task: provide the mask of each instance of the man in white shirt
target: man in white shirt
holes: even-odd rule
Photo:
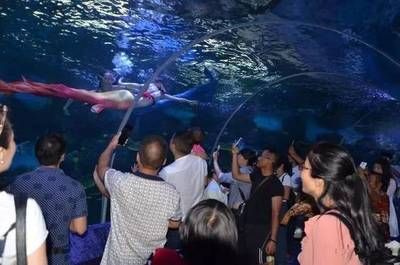
[[[174,134],[170,142],[170,149],[174,156],[175,161],[161,170],[159,175],[168,183],[172,184],[176,189],[180,195],[180,207],[184,218],[188,211],[202,199],[203,191],[206,183],[207,173],[207,164],[205,160],[195,155],[191,154],[193,143],[191,132],[185,131]],[[166,247],[177,248],[180,248],[179,239],[179,234],[177,230],[172,230],[170,229],[167,235],[168,241]]]

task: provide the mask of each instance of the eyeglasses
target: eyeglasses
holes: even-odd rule
[[[300,171],[306,170],[310,170],[312,169],[303,165],[305,164],[300,164],[298,167]]]
[[[8,110],[8,107],[6,105],[2,105],[1,107],[2,111],[2,116],[0,122],[0,137],[4,129],[6,119]]]

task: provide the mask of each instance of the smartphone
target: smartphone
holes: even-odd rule
[[[218,145],[216,151],[219,152],[220,150],[220,145]]]
[[[364,162],[364,161],[360,163],[359,167],[364,170],[365,170],[367,166],[367,162]]]
[[[122,129],[121,134],[118,140],[118,144],[124,146],[127,142],[130,135],[133,130],[133,127],[130,125],[128,124]]]
[[[240,137],[234,144],[235,147],[237,147],[242,140],[242,137]]]

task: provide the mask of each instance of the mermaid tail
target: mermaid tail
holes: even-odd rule
[[[48,84],[30,81],[23,78],[23,81],[19,81],[7,83],[1,80],[0,81],[0,91],[7,93],[27,93],[40,96],[65,98],[92,104],[96,113],[101,112],[104,108],[126,109],[133,104],[133,95],[129,93],[129,91],[120,90],[105,92],[98,92],[81,89],[78,89],[66,86],[62,84]]]

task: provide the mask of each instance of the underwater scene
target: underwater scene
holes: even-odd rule
[[[34,154],[34,146],[38,137],[48,132],[61,132],[67,140],[67,153],[63,168],[66,173],[84,184],[88,198],[89,223],[99,222],[102,198],[93,181],[92,174],[99,155],[112,137],[126,122],[135,128],[126,146],[117,151],[114,161],[114,167],[128,171],[133,163],[140,140],[146,135],[157,134],[169,139],[174,132],[194,126],[200,126],[206,133],[205,148],[209,154],[219,145],[223,152],[224,166],[229,166],[231,144],[241,136],[243,145],[259,150],[268,145],[274,145],[284,153],[293,141],[297,149],[305,151],[314,142],[324,140],[342,144],[351,151],[356,161],[371,161],[382,152],[390,152],[394,157],[394,164],[400,163],[400,49],[400,1],[287,1],[283,0],[269,1],[220,0],[208,1],[186,0],[147,0],[129,1],[109,0],[83,1],[65,0],[6,0],[0,2],[0,79],[6,83],[22,81],[44,84],[62,84],[68,87],[90,91],[98,91],[105,73],[112,73],[114,79],[127,83],[149,84],[159,79],[169,94],[187,101],[167,98],[127,112],[127,108],[93,108],[94,104],[82,102],[78,96],[71,101],[66,94],[57,95],[47,90],[37,94],[27,90],[1,91],[1,102],[9,107],[17,144],[17,151],[11,170],[7,172],[8,179],[39,166]]]

